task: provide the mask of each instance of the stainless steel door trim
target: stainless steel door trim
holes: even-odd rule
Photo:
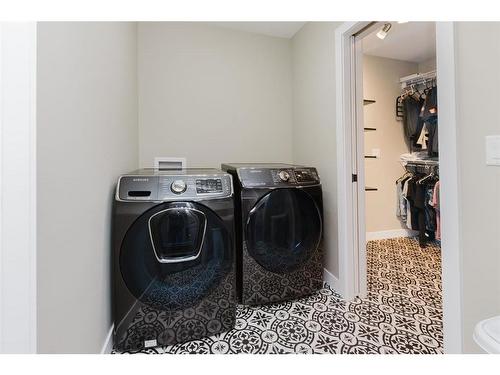
[[[206,234],[207,224],[207,218],[204,212],[200,211],[200,210],[188,207],[176,207],[174,208],[168,208],[164,210],[158,212],[151,216],[148,220],[148,226],[150,239],[152,246],[154,254],[159,263],[168,264],[185,262],[195,260],[200,256],[204,243]],[[199,247],[196,254],[192,256],[179,257],[163,258],[159,257],[155,246],[152,234],[151,223],[152,218],[160,214],[170,211],[180,211],[178,210],[188,211],[192,211],[203,214],[204,220],[204,225],[202,239]]]

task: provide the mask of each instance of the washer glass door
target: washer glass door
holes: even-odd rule
[[[276,273],[287,273],[297,270],[309,260],[319,244],[322,233],[322,224],[320,212],[313,198],[301,189],[276,189],[267,194],[260,199],[249,214],[246,226],[246,243],[249,254],[265,269]]]
[[[231,269],[233,261],[233,250],[231,237],[222,220],[211,210],[201,204],[190,202],[163,203],[147,211],[134,222],[127,232],[122,243],[120,254],[120,270],[125,283],[134,297],[149,306],[164,310],[175,309],[183,309],[195,305],[212,292],[214,288],[220,284]]]

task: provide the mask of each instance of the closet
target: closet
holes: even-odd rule
[[[382,38],[377,32],[363,38],[363,107],[364,127],[365,213],[366,237],[368,241],[404,237],[415,239],[422,250],[429,245],[439,246],[440,235],[439,176],[439,156],[437,82],[435,52],[435,25],[431,23],[392,23],[391,31]]]

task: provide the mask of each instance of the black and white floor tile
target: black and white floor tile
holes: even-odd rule
[[[440,248],[436,245],[430,245],[423,249],[419,247],[417,239],[398,238],[386,240],[370,241],[367,247],[368,279],[368,293],[366,298],[347,302],[328,286],[308,297],[296,301],[256,307],[238,306],[236,329],[215,336],[172,346],[154,348],[142,351],[142,353],[205,354],[220,354],[257,353],[262,354],[307,353],[393,354],[397,353],[436,354],[443,352],[441,284],[441,263]]]

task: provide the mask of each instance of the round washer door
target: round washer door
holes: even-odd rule
[[[122,277],[127,287],[134,297],[149,306],[164,310],[173,310],[182,309],[195,305],[210,294],[212,290],[220,284],[231,269],[233,262],[233,249],[231,237],[222,220],[211,210],[200,204],[189,202],[163,203],[147,211],[134,222],[127,232],[122,243],[119,262]]]
[[[246,243],[249,254],[265,269],[276,273],[288,273],[296,270],[309,260],[319,244],[322,233],[322,222],[320,212],[313,198],[301,189],[276,189],[262,197],[250,212],[248,218],[246,226]]]

